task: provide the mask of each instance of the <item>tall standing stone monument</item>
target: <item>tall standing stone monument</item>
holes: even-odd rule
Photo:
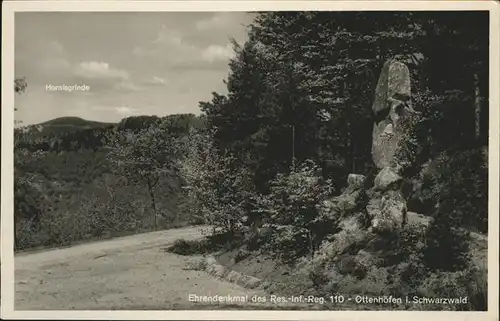
[[[362,209],[371,223],[372,232],[379,233],[389,232],[399,229],[405,224],[407,217],[407,211],[406,200],[402,191],[403,178],[400,167],[394,157],[403,136],[402,123],[413,111],[411,104],[411,85],[408,67],[403,63],[392,60],[388,60],[383,66],[378,82],[372,107],[375,117],[372,138],[372,159],[378,172],[373,182],[366,182],[372,186],[365,186],[365,177],[361,175],[350,174],[348,180],[348,186],[342,194],[325,202],[327,213],[337,217],[345,217]]]
[[[372,137],[372,156],[375,166],[379,169],[389,166],[397,149],[399,142],[401,138],[400,125],[403,119],[412,111],[410,99],[411,95],[410,74],[407,66],[400,62],[388,60],[384,65],[381,72],[376,89],[374,102],[372,108],[375,115],[375,120]]]
[[[406,64],[389,59],[383,66],[376,89],[374,101],[372,108],[375,115],[375,120],[372,137],[372,160],[379,171],[374,181],[374,185],[368,192],[370,197],[366,207],[366,211],[371,220],[372,229],[377,232],[385,232],[400,228],[406,222],[407,210],[406,201],[402,191],[403,179],[401,175],[401,168],[393,159],[403,136],[402,123],[413,111],[411,104],[411,84],[409,70]]]

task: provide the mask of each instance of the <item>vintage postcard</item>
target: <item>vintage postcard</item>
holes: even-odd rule
[[[6,1],[2,8],[2,130],[1,309],[5,319],[306,320],[415,319],[498,320],[499,66],[499,4],[492,1],[147,1]]]

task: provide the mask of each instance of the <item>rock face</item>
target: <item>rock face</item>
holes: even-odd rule
[[[325,210],[328,215],[336,216],[336,217],[351,213],[353,211],[358,207],[360,198],[363,192],[363,186],[366,178],[362,175],[356,174],[349,174],[347,181],[348,185],[341,195],[337,196],[325,201],[323,205]]]
[[[384,65],[381,72],[376,89],[374,102],[372,108],[376,120],[374,124],[372,136],[372,158],[377,168],[381,169],[389,165],[396,151],[401,137],[399,129],[401,122],[407,115],[413,111],[410,100],[411,94],[410,76],[408,68],[405,64],[395,61],[388,60]]]
[[[394,188],[398,188],[400,183],[401,183],[403,178],[398,174],[399,170],[395,168],[391,167],[385,167],[379,172],[374,181],[374,185],[375,189],[380,190],[386,190]]]
[[[407,217],[407,212],[406,201],[402,194],[402,192],[398,190],[390,190],[383,194],[376,207],[371,209],[373,217],[371,225],[374,232],[381,233],[388,233],[399,229],[406,223]]]

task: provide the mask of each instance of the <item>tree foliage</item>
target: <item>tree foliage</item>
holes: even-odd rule
[[[307,160],[291,170],[290,173],[284,174],[280,173],[271,183],[270,193],[259,199],[258,211],[262,213],[264,226],[272,236],[268,239],[267,249],[285,261],[292,261],[302,256],[314,253],[325,237],[337,230],[336,221],[327,215],[321,208],[322,201],[332,193],[331,181],[324,179],[318,166],[311,161]]]
[[[233,235],[242,230],[247,214],[251,210],[253,191],[250,174],[247,169],[239,167],[231,155],[220,155],[213,143],[210,135],[202,131],[192,131],[187,142],[187,153],[181,164],[181,175],[185,183],[184,187],[190,197],[192,213],[204,223],[211,225],[217,231],[223,233],[229,232]]]
[[[155,122],[154,123],[135,132],[132,130],[118,130],[109,134],[107,143],[109,160],[113,164],[112,168],[117,173],[136,183],[145,185],[149,193],[153,214],[156,218],[157,212],[155,189],[161,178],[171,172],[176,170],[176,163],[178,152],[178,139],[167,130],[165,123]]]

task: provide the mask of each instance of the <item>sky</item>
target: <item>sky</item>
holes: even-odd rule
[[[24,94],[16,95],[15,102],[17,110],[14,117],[25,125],[34,124],[59,117],[70,116],[106,122],[115,122],[126,117],[142,115],[156,115],[161,116],[179,113],[199,113],[198,102],[210,100],[212,91],[227,92],[223,81],[229,73],[228,63],[233,54],[230,38],[242,43],[247,39],[246,27],[252,20],[252,15],[241,12],[143,12],[137,13],[113,12],[24,12],[15,15],[15,78],[26,77],[28,88]],[[89,87],[89,91],[46,91],[46,85],[85,85]]]

